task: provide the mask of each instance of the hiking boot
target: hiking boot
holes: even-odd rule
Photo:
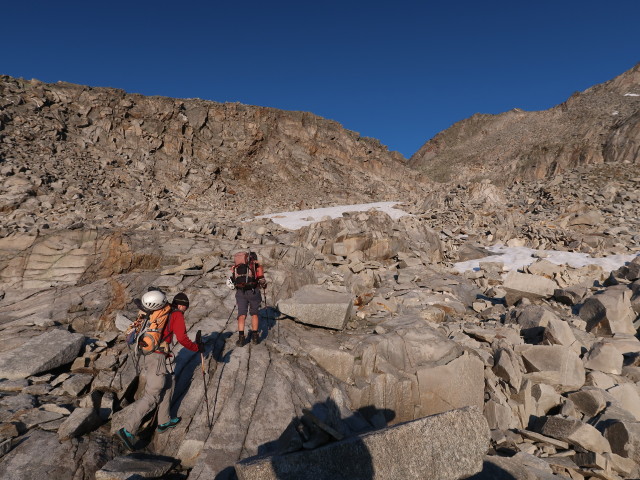
[[[171,428],[173,428],[181,421],[181,417],[176,417],[171,419],[167,422],[163,424],[158,425],[157,427],[157,431],[161,433],[162,433]]]
[[[131,451],[135,450],[134,447],[134,442],[135,438],[133,434],[132,434],[125,428],[121,428],[116,432],[117,436],[121,439],[127,449]]]
[[[251,334],[251,343],[254,344],[258,344],[259,342],[259,334],[257,331],[253,331]]]
[[[239,333],[238,339],[236,343],[237,346],[242,347],[244,346],[245,342],[245,336],[243,332]]]

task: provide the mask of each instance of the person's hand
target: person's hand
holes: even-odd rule
[[[260,278],[258,281],[259,286],[264,289],[267,287],[267,283],[265,278]]]
[[[196,338],[195,342],[197,345],[199,354],[200,353],[204,353],[205,349],[204,344],[202,340],[201,330],[198,330],[196,334]]]

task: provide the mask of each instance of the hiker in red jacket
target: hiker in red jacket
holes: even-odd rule
[[[157,431],[161,433],[176,426],[180,422],[181,417],[170,417],[170,405],[175,383],[171,359],[173,358],[170,350],[174,334],[179,343],[189,350],[196,352],[204,352],[203,342],[197,343],[192,342],[187,335],[184,314],[189,306],[189,300],[186,294],[181,292],[175,296],[171,305],[171,312],[161,336],[162,341],[157,349],[143,357],[146,381],[144,395],[130,406],[123,428],[118,430],[117,434],[129,450],[134,450],[134,438],[144,417],[158,406],[158,420]],[[151,291],[142,296],[141,303],[143,307],[157,307],[162,308],[166,303],[166,297],[161,291]],[[147,301],[153,296],[153,302]]]

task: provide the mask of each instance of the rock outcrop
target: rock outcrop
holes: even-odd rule
[[[621,163],[625,162],[636,164],[640,161],[640,64],[612,80],[576,93],[560,105],[546,111],[528,112],[516,108],[498,115],[477,114],[454,125],[427,142],[411,157],[410,164],[437,181],[465,182],[486,179],[506,186],[515,180],[531,180],[547,178],[566,172],[584,164]]]
[[[129,94],[121,90],[90,87],[65,83],[52,84],[0,76],[0,190],[6,193],[0,202],[0,233],[66,228],[115,228],[174,229],[210,233],[219,230],[220,210],[234,216],[331,205],[335,202],[348,204],[397,199],[400,191],[403,198],[417,198],[424,189],[407,167],[405,159],[396,152],[390,152],[376,140],[345,130],[338,123],[304,112],[290,112],[238,104],[224,104],[196,99],[176,99]]]
[[[302,480],[340,479],[363,480],[388,480],[400,478],[437,478],[442,480],[466,478],[482,469],[482,461],[489,444],[489,432],[486,422],[479,409],[462,409],[427,417],[333,443],[311,451],[271,457],[245,460],[235,465],[239,480],[275,480],[283,478],[294,478]]]

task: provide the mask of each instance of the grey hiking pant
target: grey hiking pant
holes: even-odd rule
[[[256,289],[237,290],[235,295],[238,312],[238,316],[247,315],[248,312],[251,315],[258,315],[262,298],[259,288],[254,288]]]
[[[167,359],[164,354],[152,353],[142,357],[146,382],[144,395],[132,404],[125,422],[124,426],[131,434],[136,434],[145,415],[158,406],[158,424],[164,424],[170,420],[170,404],[175,382],[172,374],[170,374],[167,368]]]

